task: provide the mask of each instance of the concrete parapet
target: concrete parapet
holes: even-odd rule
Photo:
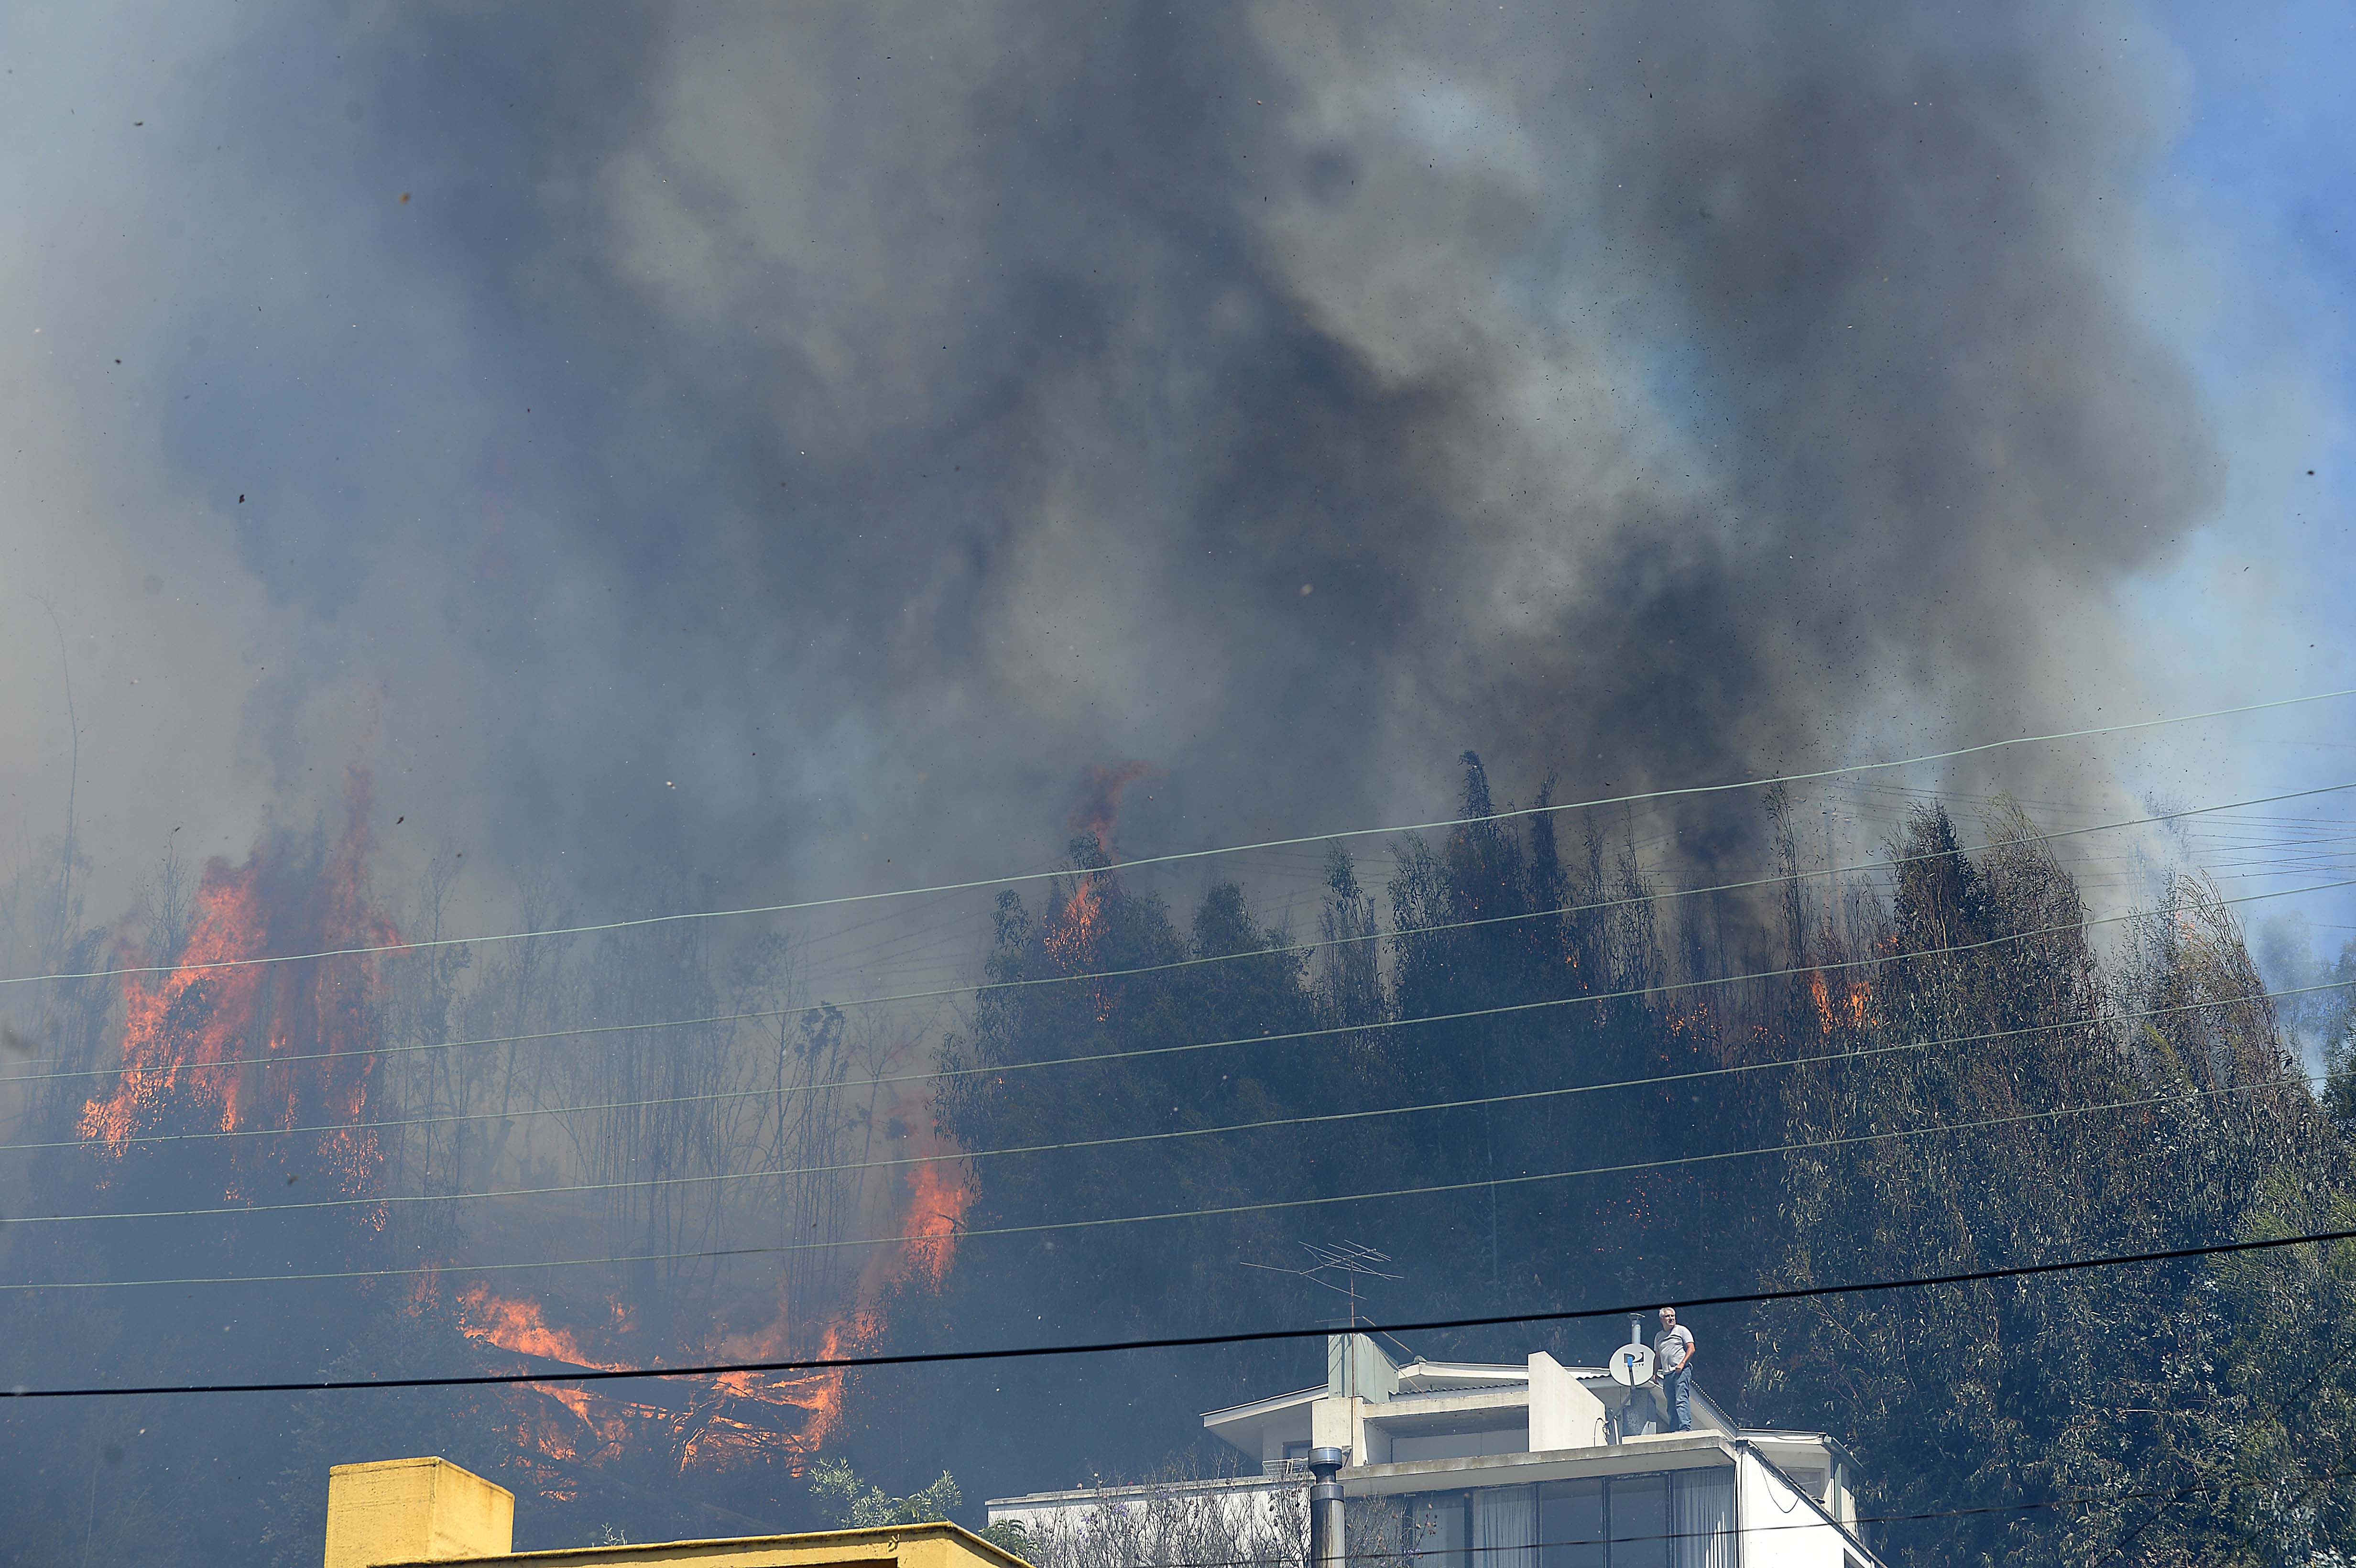
[[[418,1457],[334,1467],[330,1469],[324,1568],[361,1568],[506,1555],[511,1552],[515,1498],[509,1491],[440,1457]]]

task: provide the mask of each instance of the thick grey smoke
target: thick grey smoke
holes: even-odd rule
[[[2140,189],[2169,132],[2165,54],[2126,10],[1610,5],[1565,11],[994,6],[356,12],[332,35],[288,15],[185,46],[153,79],[161,136],[108,187],[153,288],[135,307],[152,398],[140,465],[169,506],[112,506],[131,555],[189,535],[223,541],[272,599],[246,677],[202,700],[236,708],[258,797],[318,799],[347,759],[369,763],[403,842],[575,881],[617,912],[689,891],[805,893],[1051,859],[1087,765],[1150,761],[1123,832],[1161,848],[1429,812],[1468,744],[1517,789],[1558,768],[1567,794],[1808,764],[1873,743],[2000,731],[2134,679],[2110,644],[2115,594],[2200,522],[2215,464],[2188,376],[2144,321]]]
[[[536,322],[630,380],[558,396],[625,433],[626,500],[548,507],[549,549],[585,551],[624,585],[616,640],[652,654],[620,703],[554,731],[541,769],[594,753],[605,723],[747,798],[774,790],[787,833],[832,829],[827,802],[879,789],[956,843],[1101,757],[1151,757],[1205,832],[1357,819],[1428,801],[1455,750],[1477,744],[1522,778],[1558,764],[1576,791],[1809,763],[1916,702],[1977,734],[2065,702],[2085,648],[2121,578],[2152,563],[2198,517],[2211,466],[2188,378],[2131,313],[2137,186],[2161,144],[2163,76],[2124,17],[2052,24],[2033,7],[1951,18],[1841,7],[1599,7],[1581,15],[994,10],[680,15],[630,46],[637,72],[578,137],[572,114],[533,116]],[[608,42],[568,34],[555,79],[599,93]],[[536,819],[573,794],[544,773],[517,796]],[[785,750],[777,771],[751,762],[753,726]],[[597,644],[598,606],[559,646]],[[655,669],[685,688],[656,702]]]
[[[407,932],[436,896],[445,932],[832,894],[1048,866],[1110,816],[1130,854],[1441,814],[1468,746],[1513,795],[1557,771],[1563,796],[1732,777],[2199,704],[2139,691],[2152,649],[2124,602],[2208,522],[2222,464],[2173,340],[2146,189],[2169,143],[2176,83],[2167,50],[2134,8],[1613,2],[1570,10],[1199,4],[1180,6],[313,6],[29,11],[11,18],[0,149],[22,175],[0,251],[10,444],[0,452],[3,849],[46,869],[70,795],[89,880],[82,920],[25,918],[8,974],[59,967],[63,939],[113,920],[164,848],[241,861],[265,820],[293,843],[369,773],[378,888]],[[534,981],[561,1026],[709,1016],[702,973],[655,944],[628,974]],[[862,990],[973,980],[987,927],[897,906],[830,921],[840,963],[882,925],[907,961]],[[444,1040],[554,1030],[484,977],[521,978],[521,945],[488,950]],[[600,1224],[487,1207],[452,1222],[487,1259]],[[1751,800],[1680,821],[1688,863],[1723,857],[1757,821]],[[664,1102],[634,1076],[538,1103]],[[447,1103],[503,1115],[524,1097],[483,1077]],[[176,1378],[227,1356],[161,1340]],[[648,1073],[694,1063],[678,1049],[630,1054]],[[621,1134],[569,1161],[638,1157]],[[284,1354],[251,1313],[237,1342]],[[699,1159],[743,1150],[682,1134]]]

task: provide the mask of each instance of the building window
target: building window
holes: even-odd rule
[[[1406,1543],[1413,1568],[1470,1568],[1470,1494],[1460,1492],[1419,1494],[1406,1499]]]
[[[1733,1514],[1733,1471],[1716,1468],[1410,1496],[1402,1499],[1411,1568],[1739,1568]]]
[[[1734,1471],[1730,1467],[1677,1472],[1671,1496],[1672,1551],[1670,1561],[1675,1568],[1737,1568],[1734,1504]]]
[[[1611,1568],[1605,1511],[1605,1483],[1600,1479],[1544,1484],[1539,1487],[1539,1532],[1542,1568]]]
[[[1611,1541],[1610,1568],[1670,1568],[1670,1477],[1664,1475],[1616,1477],[1609,1484],[1609,1531]]]
[[[1398,1463],[1524,1453],[1528,1449],[1527,1428],[1526,1424],[1514,1427],[1468,1430],[1450,1432],[1393,1434],[1390,1442],[1390,1462]]]
[[[1473,1568],[1540,1568],[1537,1488],[1530,1486],[1483,1488],[1471,1492]]]

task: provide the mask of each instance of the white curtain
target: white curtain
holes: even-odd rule
[[[1522,1486],[1475,1489],[1473,1493],[1473,1531],[1472,1568],[1538,1568],[1537,1488]]]
[[[1734,1527],[1734,1470],[1730,1467],[1676,1472],[1672,1499],[1672,1568],[1736,1568],[1736,1540]]]

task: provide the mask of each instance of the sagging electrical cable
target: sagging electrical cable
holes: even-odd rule
[[[2307,1079],[2285,1077],[2250,1084],[2046,1110],[1751,1148],[1379,1190],[1005,1226],[960,1228],[948,1234],[916,1233],[584,1259],[478,1264],[451,1264],[271,1275],[89,1281],[17,1282],[0,1284],[0,1292],[300,1283],[450,1273],[462,1275],[788,1254],[882,1245],[906,1246],[1208,1219],[1482,1191],[1609,1175],[1624,1175],[1776,1155],[1815,1152],[1891,1142],[1938,1133],[1960,1133],[2122,1110],[2151,1109],[2269,1090],[2308,1089]],[[958,1157],[947,1154],[934,1163],[950,1163]],[[388,1205],[400,1200],[377,1199],[368,1202]],[[271,1211],[234,1210],[227,1212],[248,1214]]]
[[[2244,1006],[2356,987],[2356,980],[2331,982],[2018,1028],[1797,1057],[1418,1105],[1295,1117],[1071,1142],[962,1152],[954,1156],[903,1157],[847,1164],[744,1173],[747,1176],[780,1177],[861,1172],[940,1162],[941,1158],[971,1159],[1250,1131],[1287,1125],[1481,1106],[1671,1084],[1808,1065],[1847,1062],[1947,1045],[1966,1044],[2236,1006]],[[563,1106],[447,1114],[374,1122],[315,1124],[285,1128],[209,1129],[198,1132],[131,1136],[109,1147],[210,1142],[337,1132],[391,1131],[413,1127],[659,1108],[808,1092],[811,1085],[592,1103]],[[80,1137],[0,1145],[0,1153],[92,1147],[93,1139]],[[857,1088],[868,1086],[861,1080],[814,1087]],[[500,1194],[449,1194],[444,1197],[497,1196]]]
[[[2356,688],[2165,718],[2013,738],[1904,758],[1708,784],[1680,786],[1418,823],[1333,831],[1137,858],[1123,863],[1131,869],[1257,851],[1332,842],[1340,839],[1430,831],[1659,800],[1697,797],[1948,761],[2026,745],[2124,733],[2356,696]],[[337,948],[178,965],[137,965],[0,977],[0,987],[147,974],[205,971],[586,934],[701,921],[799,912],[865,902],[1028,884],[1069,875],[1058,869],[775,904],[680,912],[562,927]]]
[[[1543,1101],[1815,1065],[1849,1064],[1943,1047],[2095,1027],[2356,987],[2353,979],[2241,997],[2217,998],[2048,1024],[1622,1080],[1398,1106],[1298,1115],[1208,1126],[818,1166],[731,1171],[484,1191],[365,1196],[254,1205],[19,1216],[14,1223],[33,1224],[276,1214],[684,1187],[825,1175],[844,1175],[1011,1157],[1080,1151]],[[658,1103],[629,1102],[595,1109],[637,1109]],[[881,1244],[909,1240],[897,1237],[837,1245]],[[327,1125],[320,1131],[366,1130],[366,1125]],[[91,1147],[88,1139],[62,1147]]]
[[[594,1024],[516,1034],[374,1048],[367,1052],[293,1053],[209,1062],[124,1065],[0,1077],[0,1083],[219,1071],[332,1059],[338,1056],[409,1054],[617,1033],[787,1019],[854,1008],[1131,977],[1221,964],[1269,958],[1388,939],[1410,939],[1451,932],[1775,885],[1807,878],[1891,869],[1919,861],[2010,847],[2048,843],[2089,833],[2122,829],[2285,799],[2356,789],[2353,781],[2249,802],[2228,803],[2037,835],[2016,836],[1949,850],[1721,884],[1636,895],[1423,926],[1398,932],[1374,932],[1308,944],[1196,957],[1112,970],[1084,971],[775,1008],[624,1024]],[[907,1082],[907,1078],[854,1082],[857,1087]],[[1714,984],[1759,976],[1731,976]]]
[[[2080,932],[2089,927],[2149,918],[2148,911],[2028,929],[1977,942],[1774,970],[1509,1004],[1402,1019],[1389,1019],[1069,1057],[934,1071],[825,1085],[803,1085],[756,1092],[764,1096],[820,1088],[863,1087],[939,1081],[977,1075],[996,1076],[1054,1066],[1147,1058],[1252,1044],[1279,1044],[1419,1025],[1522,1014],[1575,1005],[1598,1003],[1758,980],[1831,974],[1865,966],[1970,953],[2034,937]],[[2356,884],[2356,878],[2340,881],[2216,901],[2221,908]],[[415,1201],[415,1198],[320,1200],[324,1204]],[[119,1217],[165,1217],[198,1211],[177,1211]],[[268,1067],[287,1058],[262,1058],[252,1064]],[[43,1216],[35,1220],[59,1221],[93,1216]],[[467,1195],[431,1195],[445,1199]],[[273,1205],[291,1210],[301,1205]],[[242,1209],[224,1212],[261,1211]]]
[[[236,1382],[0,1388],[0,1398],[25,1400],[198,1394],[300,1392],[586,1383],[715,1376],[1036,1360],[1065,1356],[1124,1353],[1326,1339],[1333,1331],[1328,1325],[962,1349],[894,1352],[546,1372],[473,1373],[359,1380],[318,1379]],[[1671,1307],[1680,1311],[1952,1286],[2261,1253],[2356,1239],[2356,1227],[1914,1276],[1679,1297],[1647,1298],[1608,1307],[1551,1309],[1364,1324],[1360,1332],[1401,1334],[1619,1317]]]
[[[2021,845],[2031,845],[2165,822],[2278,801],[2290,801],[2356,788],[2356,781],[2294,791],[2286,795],[2263,795],[2255,801],[2231,801],[2215,805],[2200,805],[2119,822],[2100,822],[2049,834],[2023,834],[1948,850],[1935,850],[1840,867],[1724,883],[1589,901],[1584,904],[1558,904],[1551,909],[1528,909],[1525,912],[1423,925],[1398,933],[1365,933],[1277,949],[1255,949],[1238,954],[1210,954],[1118,970],[1084,970],[1067,975],[1039,975],[1023,979],[992,979],[928,991],[902,991],[885,996],[856,996],[847,1000],[824,1000],[798,1008],[762,1008],[753,1012],[723,1012],[636,1024],[582,1024],[574,1029],[539,1029],[530,1033],[498,1033],[458,1040],[433,1040],[423,1045],[380,1045],[367,1055],[412,1055],[435,1050],[465,1050],[480,1045],[516,1045],[606,1033],[621,1033],[755,1022],[771,1022],[853,1008],[872,1008],[913,1000],[944,1000],[958,996],[1089,982],[1093,979],[1124,979],[1222,963],[1238,963],[1294,954],[1305,954],[1366,942],[1430,936],[1440,933],[1582,913],[1722,892],[1736,892],[1825,876],[1855,876],[1862,871],[1890,871],[1925,859],[1940,859],[1947,855],[1971,855]],[[59,1078],[102,1078],[187,1072],[224,1072],[261,1061],[274,1065],[288,1061],[321,1061],[354,1052],[290,1052],[272,1057],[239,1057],[222,1061],[173,1061],[156,1068],[127,1063],[124,1067],[82,1067],[55,1073],[18,1073],[0,1079],[0,1083],[48,1083]],[[897,1078],[876,1078],[875,1083],[897,1083]],[[778,1090],[753,1090],[769,1095]],[[864,1081],[854,1088],[868,1088]]]

